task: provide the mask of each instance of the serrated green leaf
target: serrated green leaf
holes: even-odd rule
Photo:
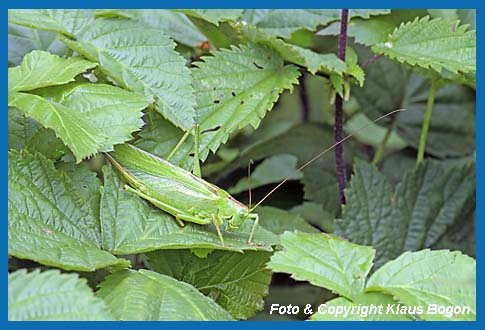
[[[90,271],[123,262],[107,252],[101,250],[101,241],[99,220],[86,197],[77,192],[77,188],[66,174],[55,169],[52,162],[39,154],[32,155],[24,152],[10,151],[9,156],[8,208],[9,216],[8,222],[9,254],[18,258],[29,259],[46,265],[59,267],[68,270]],[[97,177],[91,176],[90,181],[98,181]]]
[[[103,84],[91,84],[76,83],[44,89],[36,92],[41,96],[51,101],[64,106],[77,112],[92,123],[100,133],[106,135],[108,138],[101,147],[99,151],[109,151],[113,150],[113,145],[125,142],[132,139],[131,133],[140,129],[145,124],[141,118],[143,113],[140,111],[150,105],[151,101],[146,97],[140,94],[127,91],[117,87]]]
[[[389,295],[377,292],[368,292],[362,294],[353,301],[350,301],[342,297],[336,298],[326,302],[309,318],[314,321],[410,321],[414,319],[406,314],[394,314],[388,311],[389,305],[391,308],[398,303]],[[343,306],[344,309],[339,315],[331,314],[332,308],[343,308],[338,306]]]
[[[320,71],[326,73],[336,72],[340,74],[344,72],[346,68],[345,63],[339,59],[334,53],[326,54],[320,54],[309,49],[288,43],[268,33],[261,29],[257,29],[252,25],[246,25],[241,29],[249,40],[272,48],[276,50],[284,60],[288,61],[307,68],[310,73],[314,74]]]
[[[72,57],[64,59],[44,51],[32,51],[24,57],[21,65],[13,68],[8,68],[8,88],[9,92],[29,91],[35,89],[48,86],[59,85],[74,81],[74,77],[87,70],[95,67],[98,64],[76,57]]]
[[[334,21],[340,20],[341,14],[341,10],[337,9],[271,9],[269,10],[251,10],[257,13],[246,13],[245,16],[248,19],[252,19],[250,22],[263,29],[269,33],[284,38],[289,38],[293,32],[304,28],[311,31],[315,30],[318,26],[325,25]],[[366,18],[372,15],[388,14],[390,10],[383,9],[365,10],[352,10],[349,11],[349,17],[362,17]]]
[[[26,150],[32,153],[37,152],[41,153],[47,157],[53,160],[58,160],[64,157],[70,157],[74,158],[70,149],[56,136],[54,131],[46,128],[41,128],[38,132],[30,142],[30,144],[26,146]]]
[[[9,107],[8,110],[8,149],[20,149],[24,147],[31,139],[34,134],[41,128],[40,124],[29,118],[25,116],[23,112],[17,108]]]
[[[84,158],[92,156],[106,145],[108,138],[103,132],[98,130],[92,123],[79,113],[61,104],[47,100],[37,95],[15,92],[8,94],[9,100],[9,106],[19,108],[26,114],[41,123],[44,127],[53,129],[58,137],[70,148],[76,157],[78,163]]]
[[[53,321],[66,320],[114,320],[113,316],[103,300],[96,297],[88,286],[85,279],[80,279],[77,274],[62,274],[57,270],[50,270],[42,272],[38,270],[28,273],[24,269],[8,274],[8,321],[20,321],[49,320]]]
[[[204,259],[196,257],[189,250],[159,250],[148,254],[149,262],[155,271],[188,283],[199,289],[202,293],[211,298],[222,307],[231,313],[234,318],[241,319],[247,319],[257,311],[263,309],[263,297],[266,295],[271,278],[271,272],[264,267],[269,260],[270,254],[266,252],[247,252],[243,254],[232,252],[216,251]],[[186,266],[190,264],[190,270]]]
[[[329,76],[331,84],[336,93],[345,99],[344,84],[343,76],[338,74],[332,73]]]
[[[393,110],[403,108],[407,110],[379,121],[379,125],[388,126],[396,125],[396,131],[405,141],[409,145],[417,149],[429,91],[430,82],[419,75],[410,73],[404,66],[385,58],[381,58],[369,66],[366,71],[366,80],[364,86],[352,88],[352,95],[356,96],[363,112],[371,119],[377,118]],[[442,158],[449,157],[458,157],[468,155],[475,150],[475,96],[472,90],[464,86],[449,85],[440,89],[435,98],[426,147],[426,153]],[[370,58],[372,55],[361,48],[356,48],[361,58]]]
[[[8,12],[8,17],[9,23],[11,23],[36,29],[45,30],[65,34],[73,37],[79,31],[91,20],[91,11],[83,9],[79,10],[67,9],[34,9],[30,10],[22,9],[10,9]]]
[[[447,229],[460,219],[464,208],[475,195],[475,181],[474,164],[469,164],[446,167],[439,163],[428,162],[408,171],[400,183],[394,190],[382,174],[378,172],[374,166],[360,161],[356,163],[350,185],[346,191],[347,203],[343,209],[343,219],[337,222],[336,234],[349,238],[354,243],[373,246],[377,249],[375,264],[378,267],[408,250],[412,251],[431,246],[440,239]]]
[[[362,87],[364,83],[365,75],[364,71],[363,70],[358,64],[358,57],[356,53],[352,48],[348,47],[346,47],[346,51],[345,62],[347,68],[346,71],[347,74],[353,77],[357,80],[358,85]]]
[[[63,56],[66,54],[67,48],[64,44],[57,39],[55,33],[48,31],[38,30],[20,26],[13,24],[8,24],[8,58],[9,64],[20,65],[24,56],[28,53],[34,50],[44,50],[56,55]]]
[[[159,29],[171,37],[178,42],[192,47],[196,47],[202,42],[206,41],[207,39],[184,14],[171,10],[151,9],[149,10],[130,10],[130,13],[133,13],[135,17],[146,23],[152,27]]]
[[[331,91],[331,87],[327,79],[318,76],[306,75],[304,78],[300,76],[299,81],[303,82],[305,92],[302,91],[302,85],[295,87],[296,91],[292,93],[285,91],[275,105],[274,111],[268,113],[257,129],[248,128],[237,137],[236,144],[241,150],[242,161],[236,164],[244,168],[252,155],[247,154],[250,150],[260,147],[266,151],[266,155],[260,156],[252,159],[254,160],[263,158],[280,153],[292,154],[297,156],[301,162],[309,159],[317,153],[312,154],[313,150],[307,150],[307,144],[317,144],[308,142],[315,141],[323,135],[317,132],[319,127],[316,125],[308,124],[305,128],[314,132],[317,136],[306,141],[305,148],[298,148],[298,142],[304,142],[296,134],[302,133],[305,129],[298,130],[298,132],[293,132],[293,127],[301,125],[303,109],[302,104],[302,99],[305,93],[308,99],[309,120],[312,122],[332,122],[334,107],[329,103]],[[278,141],[281,139],[288,145],[290,152],[282,148]],[[237,160],[237,153],[230,161]],[[267,148],[262,148],[267,144],[271,146]],[[288,138],[286,133],[293,133]],[[227,167],[232,170],[232,163]],[[272,148],[275,148],[275,152],[271,153]],[[220,173],[224,176],[228,173]],[[320,130],[325,130],[321,126]],[[235,148],[231,144],[230,147]]]
[[[18,150],[24,148],[32,139],[35,135],[42,127],[39,123],[28,117],[20,110],[13,107],[8,107],[8,149],[16,149]]]
[[[101,183],[97,176],[96,172],[90,169],[90,166],[85,162],[78,164],[63,162],[57,162],[55,165],[57,170],[61,171],[67,175],[71,180],[72,184],[76,187],[76,192],[81,195],[82,198],[92,211],[93,215],[96,219],[99,219],[100,213],[100,193]]]
[[[184,9],[186,10],[179,10],[187,15],[199,18],[207,21],[217,26],[218,26],[220,21],[233,21],[240,17],[243,11],[242,9]]]
[[[454,166],[444,166],[440,163],[430,162],[405,175],[401,183],[396,188],[395,195],[405,197],[396,199],[398,214],[400,218],[406,217],[411,220],[407,226],[407,234],[404,246],[404,250],[415,250],[420,243],[425,247],[431,246],[462,214],[464,206],[469,205],[470,199],[474,201],[475,191],[475,163],[463,164],[458,164]]]
[[[287,231],[291,231],[296,230],[301,232],[312,233],[319,233],[320,231],[316,228],[307,223],[303,218],[298,215],[290,213],[287,211],[278,208],[267,206],[261,206],[257,208],[257,212],[260,217],[260,224],[261,226],[275,234],[280,235]]]
[[[453,226],[449,227],[447,231],[436,243],[431,246],[432,249],[441,249],[458,250],[472,257],[476,257],[476,241],[477,237],[476,232],[476,210],[474,209],[457,221]],[[471,202],[475,205],[475,200]]]
[[[180,227],[172,216],[154,207],[150,207],[148,203],[123,189],[124,184],[117,176],[111,166],[104,166],[103,171],[105,184],[102,191],[101,204],[101,223],[103,235],[103,249],[119,255],[139,253],[162,249],[206,248],[213,249],[221,249],[234,251],[251,250],[259,250],[272,251],[271,246],[277,243],[277,237],[259,226],[255,232],[254,242],[262,243],[259,245],[248,245],[247,241],[253,222],[247,221],[235,232],[223,232],[225,244],[223,248],[218,237],[215,227],[211,225],[198,225],[187,222],[184,228]]]
[[[331,72],[342,73],[343,71],[347,72],[345,66],[341,60],[334,54],[320,54],[306,48],[291,45],[283,44],[284,42],[279,39],[272,44],[282,55],[285,59],[307,68],[310,73],[315,74],[318,72]],[[349,74],[354,75],[349,70]]]
[[[323,234],[312,234],[293,232],[285,232],[280,238],[280,242],[284,249],[274,254],[268,264],[269,268],[276,272],[290,273],[297,280],[308,281],[313,284],[333,291],[347,298],[352,299],[359,295],[364,289],[365,279],[371,268],[375,252],[371,247],[356,245],[332,235]]]
[[[376,255],[375,268],[381,265],[386,261],[395,258],[402,249],[398,241],[395,236],[402,235],[396,228],[396,223],[404,220],[393,217],[393,189],[382,174],[374,167],[367,163],[361,161],[354,164],[354,171],[349,186],[345,192],[347,203],[343,206],[342,219],[336,221],[336,234],[351,239],[352,242],[363,245],[373,246],[376,250]]]
[[[36,90],[36,93],[42,96],[19,93],[12,93],[11,104],[23,109],[27,114],[40,122],[46,127],[54,129],[56,133],[73,151],[78,160],[100,151],[111,151],[114,144],[121,143],[131,139],[131,133],[139,129],[143,125],[141,110],[151,103],[146,97],[111,86],[100,84],[84,84],[76,83]],[[37,128],[32,132],[26,132],[32,124],[32,120],[23,117],[15,110],[9,110],[9,115],[14,131],[16,148],[25,147],[32,151],[39,151],[51,158],[58,158],[65,155],[67,151],[61,141],[55,138],[53,131]],[[51,116],[54,112],[58,116]]]
[[[159,29],[179,43],[192,47],[196,47],[198,46],[207,39],[187,17],[187,16],[182,13],[173,10],[159,9],[104,9],[100,10],[96,10],[96,17],[111,18],[115,17],[120,18],[128,18],[141,21],[154,28]]]
[[[358,60],[357,55],[353,49],[347,46],[345,57],[345,73],[353,79],[359,86],[363,86],[365,75],[363,69],[358,65],[357,60]],[[338,74],[334,72],[330,72],[329,76],[331,85],[337,94],[341,96],[345,100],[349,100],[350,87],[349,83],[345,80],[343,74]]]
[[[70,151],[60,139],[55,136],[55,131],[42,127],[39,123],[25,115],[21,110],[13,107],[8,107],[8,145],[9,149],[17,149],[15,150],[25,149],[31,152],[39,152],[48,158],[53,159],[58,159],[70,152]]]
[[[280,154],[266,159],[259,165],[254,170],[251,174],[251,188],[253,189],[272,183],[277,183],[290,176],[294,181],[299,179],[304,175],[300,172],[296,172],[297,167],[297,159],[295,156],[287,154]],[[248,190],[248,178],[244,178],[240,180],[232,187],[227,191],[231,194],[236,194]]]
[[[396,259],[387,263],[372,275],[367,284],[366,291],[382,291],[392,295],[401,302],[409,306],[423,306],[423,313],[416,316],[425,320],[476,320],[476,263],[474,259],[460,253],[443,250],[435,251],[423,250],[416,252],[406,252]],[[466,306],[470,307],[470,313],[459,313],[451,312],[431,313],[431,305],[448,306]]]
[[[158,29],[150,27],[144,23],[126,19],[97,19],[76,35],[76,41],[66,38],[61,38],[70,47],[87,58],[95,60],[100,63],[100,69],[122,86],[132,91],[139,92],[156,100],[156,110],[178,127],[186,130],[192,127],[194,123],[194,111],[193,107],[195,103],[191,80],[190,71],[185,65],[185,60],[179,53],[174,50],[175,43]]]
[[[476,31],[467,31],[467,25],[458,25],[457,21],[451,22],[441,18],[431,20],[427,16],[421,19],[417,18],[411,22],[403,24],[390,35],[387,41],[376,45],[372,48],[375,53],[383,53],[391,58],[396,59],[401,63],[405,62],[414,65],[420,66],[426,69],[431,68],[439,72],[444,68],[454,73],[459,71],[464,73],[476,71]]]
[[[188,321],[201,320],[232,320],[230,314],[209,298],[205,296],[192,286],[168,276],[142,269],[138,271],[127,270],[117,272],[107,277],[99,286],[97,296],[102,298],[111,309],[118,320],[184,320]]]
[[[202,57],[203,61],[194,63],[198,68],[193,70],[194,86],[197,97],[197,117],[202,131],[219,127],[220,129],[202,134],[200,146],[200,156],[203,161],[211,149],[214,153],[220,145],[228,140],[229,134],[238,129],[250,125],[256,128],[265,115],[273,106],[282,91],[286,89],[292,90],[292,86],[297,83],[299,73],[296,67],[283,64],[283,60],[276,52],[264,47],[253,45],[243,46],[213,51],[213,56]]]

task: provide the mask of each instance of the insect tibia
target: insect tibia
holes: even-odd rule
[[[195,175],[200,178],[202,177],[201,172],[199,156],[200,136],[200,125],[195,123],[194,128],[195,132],[194,149],[194,164],[193,171],[194,175]]]
[[[256,228],[258,226],[259,220],[259,215],[255,213],[250,213],[247,217],[254,220],[254,224],[253,225],[248,239],[248,243],[250,244],[252,243],[252,239]]]

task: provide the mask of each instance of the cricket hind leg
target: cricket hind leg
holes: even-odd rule
[[[130,192],[148,201],[160,209],[164,210],[165,212],[169,213],[175,217],[175,219],[181,227],[186,227],[182,220],[193,222],[198,224],[205,225],[212,222],[208,219],[205,220],[200,218],[181,213],[180,211],[173,207],[167,204],[153,198],[144,193],[129,186],[125,184],[125,190]]]
[[[192,131],[194,127],[192,127],[188,130],[187,130],[177,144],[166,159],[168,162],[172,158],[185,142],[191,134]]]

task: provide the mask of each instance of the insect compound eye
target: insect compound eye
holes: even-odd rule
[[[244,211],[240,211],[239,215],[242,219],[243,218],[246,216]]]

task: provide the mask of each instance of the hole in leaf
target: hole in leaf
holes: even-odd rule
[[[261,70],[265,68],[264,67],[259,65],[255,62],[253,62],[253,63],[256,68]]]

